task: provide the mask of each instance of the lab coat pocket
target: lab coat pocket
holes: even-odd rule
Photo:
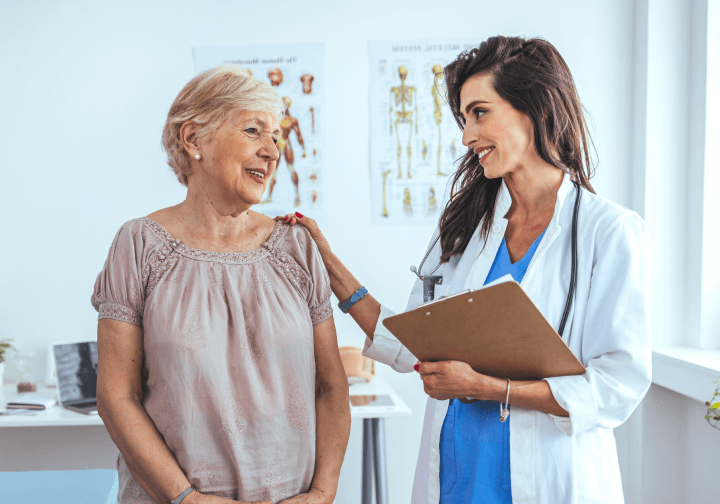
[[[587,503],[599,503],[619,504],[624,502],[623,498],[615,438],[611,430],[598,428],[576,435],[576,466],[578,497],[578,502]]]

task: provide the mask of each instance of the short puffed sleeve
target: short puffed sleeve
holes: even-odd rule
[[[308,278],[302,285],[302,289],[309,308],[313,325],[319,324],[332,316],[333,312],[330,298],[332,294],[329,276],[317,246],[307,230],[303,226],[291,226],[285,235],[283,247],[291,256]]]
[[[103,268],[96,280],[91,301],[92,305],[99,313],[98,319],[114,319],[141,326],[144,307],[144,300],[142,278],[144,251],[144,242],[142,230],[142,223],[139,219],[128,222],[122,226],[116,235],[111,245],[109,253]]]

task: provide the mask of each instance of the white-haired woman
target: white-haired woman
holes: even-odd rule
[[[280,155],[276,146],[283,103],[271,88],[234,65],[225,65],[198,75],[183,88],[170,108],[162,139],[170,165],[188,192],[184,202],[125,223],[116,235],[93,293],[92,304],[98,311],[98,410],[118,450],[119,503],[200,503],[253,502],[332,503],[350,428],[347,381],[338,352],[331,306],[329,279],[314,242],[304,229],[288,227],[249,209],[260,201]]]

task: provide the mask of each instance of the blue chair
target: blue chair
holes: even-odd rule
[[[0,501],[4,503],[23,504],[117,504],[118,482],[117,471],[106,469],[104,470],[46,471],[18,472],[0,472]]]

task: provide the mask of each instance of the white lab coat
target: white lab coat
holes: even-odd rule
[[[613,429],[625,421],[640,402],[651,384],[651,356],[648,293],[649,244],[645,224],[637,214],[584,190],[579,211],[577,291],[563,336],[565,342],[587,369],[585,375],[547,378],[554,398],[570,414],[568,419],[512,405],[510,419],[510,460],[513,504],[558,504],[623,503],[623,496]],[[557,329],[562,317],[571,276],[571,232],[576,188],[566,175],[559,190],[553,217],[520,285],[550,323]],[[512,201],[504,181],[498,196],[493,226],[483,251],[478,228],[464,253],[439,268],[434,275],[443,275],[443,283],[452,294],[467,288],[469,278],[486,278],[507,227],[506,215]],[[440,497],[439,472],[439,440],[449,402],[428,398],[411,502],[415,504],[438,504]],[[412,372],[416,359],[382,324],[383,319],[395,314],[383,305],[373,340],[366,339],[363,354],[400,372]],[[422,302],[422,282],[417,280],[411,292],[406,312]],[[430,272],[439,263],[440,247],[438,243],[426,261],[422,271]]]

